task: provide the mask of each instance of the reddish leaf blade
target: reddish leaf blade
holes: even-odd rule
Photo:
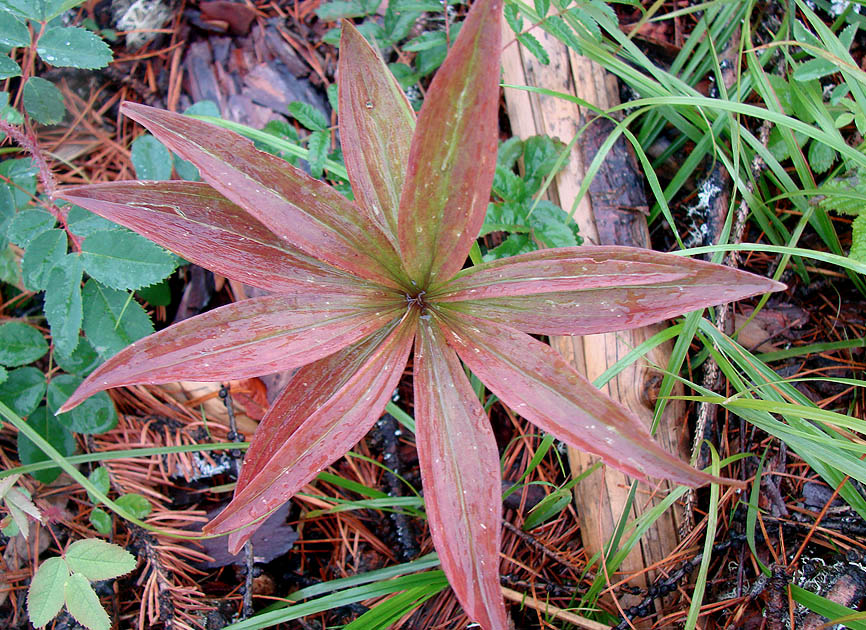
[[[131,345],[110,359],[90,375],[64,404],[61,412],[71,409],[96,392],[114,387],[144,383],[155,384],[183,380],[215,381],[243,379],[301,366],[333,353],[382,327],[405,308],[405,303],[382,290],[356,290],[351,292],[324,286],[316,289],[260,297],[228,305],[178,323]]]
[[[293,377],[258,427],[240,474],[233,499],[229,506],[204,528],[210,533],[224,533],[248,524],[287,500],[328,465],[340,457],[362,438],[380,416],[403,372],[412,343],[416,318],[411,310],[400,320],[363,341],[300,369]],[[231,535],[229,547],[234,554],[255,530],[253,525]]]
[[[372,47],[351,22],[343,20],[338,73],[339,91],[339,122],[343,154],[356,202],[396,245],[398,211],[415,123],[415,114],[404,93],[377,51]]]
[[[443,328],[449,344],[455,349],[465,364],[504,402],[518,413],[541,428],[574,447],[600,456],[607,464],[639,479],[656,477],[695,487],[719,479],[695,469],[657,446],[639,417],[598,391],[551,347],[515,329],[466,316],[448,317]]]
[[[457,597],[469,617],[487,630],[508,628],[508,623],[499,583],[499,551],[501,539],[501,486],[498,451],[490,424],[453,350],[449,348],[436,325],[421,319],[416,341],[415,360],[415,409],[417,446],[425,496],[425,504],[432,536],[444,570]]]
[[[143,125],[169,148],[198,167],[203,180],[227,198],[243,208],[278,236],[307,254],[364,278],[394,285],[394,278],[402,276],[401,265],[395,251],[385,236],[363,213],[331,187],[311,177],[278,158],[255,149],[252,142],[235,133],[189,117],[125,101],[120,110]]]
[[[785,289],[784,285],[759,276],[720,265],[645,249],[609,246],[541,250],[488,263],[466,270],[430,296],[440,303],[449,302],[449,307],[462,313],[509,325],[527,333],[553,335],[582,335],[628,329],[652,324],[700,308],[734,301],[758,294]]]
[[[400,203],[398,233],[401,252],[411,278],[423,289],[437,280],[445,280],[461,268],[482,225],[488,203],[495,167],[498,125],[501,0],[480,0],[473,5],[454,46],[432,82],[413,137],[405,184]]]
[[[321,283],[356,286],[361,280],[303,254],[280,238],[240,207],[228,200],[206,184],[180,181],[150,182],[131,181],[99,184],[63,189],[58,196],[133,230],[190,261],[232,279],[270,291],[292,291],[304,286]]]

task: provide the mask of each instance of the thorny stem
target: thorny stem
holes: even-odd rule
[[[32,134],[0,118],[0,130],[6,134],[30,154],[33,161],[38,169],[39,177],[45,193],[52,200],[42,204],[58,221],[66,232],[75,252],[81,252],[81,239],[71,232],[68,227],[66,213],[52,201],[57,188],[57,183],[45,157],[35,138]]]

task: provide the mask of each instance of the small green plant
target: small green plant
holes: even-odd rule
[[[85,28],[74,26],[63,26],[60,22],[60,16],[68,10],[80,4],[84,0],[0,0],[0,54],[0,68],[0,79],[23,76],[20,98],[24,110],[32,119],[43,124],[56,124],[62,120],[65,112],[62,93],[51,81],[35,75],[35,57],[27,57],[29,64],[22,68],[14,59],[16,49],[28,49],[34,51],[40,60],[49,66],[94,69],[105,67],[113,60],[110,48],[97,34]],[[18,112],[10,107],[6,107],[0,114],[4,119],[19,125],[23,120]],[[0,107],[8,106],[10,102],[10,94],[0,91]]]
[[[517,138],[508,139],[499,148],[492,190],[495,200],[490,203],[480,233],[481,237],[497,231],[508,235],[502,243],[484,254],[484,260],[488,261],[538,250],[540,246],[547,248],[582,245],[578,227],[571,217],[558,206],[546,200],[535,198],[546,179],[560,170],[565,163],[560,158],[564,147],[562,143],[545,136],[536,136],[523,141]],[[523,169],[522,177],[517,170],[521,164]]]
[[[153,509],[150,503],[143,495],[135,493],[126,493],[115,499],[116,505],[120,507],[128,514],[138,519],[145,519]],[[107,511],[95,506],[91,511],[89,518],[90,522],[99,534],[108,535],[112,530],[112,517]],[[102,493],[107,495],[110,489],[110,472],[105,466],[98,466],[90,474],[87,479]],[[88,490],[88,497],[94,505],[98,505],[99,499]]]
[[[818,206],[825,210],[829,210],[854,217],[852,224],[852,242],[849,255],[852,259],[862,262],[866,262],[866,168],[858,167],[838,177],[827,178],[818,189],[819,196],[817,200]]]
[[[20,479],[20,475],[16,474],[3,478],[0,482],[0,498],[9,514],[0,521],[0,529],[4,535],[11,537],[20,533],[24,538],[28,538],[30,526],[28,516],[39,522],[43,519],[41,513],[32,501],[29,492],[24,488],[16,487],[16,483]]]
[[[111,621],[90,582],[113,579],[132,571],[136,565],[135,557],[119,546],[97,539],[86,539],[73,542],[62,556],[50,558],[42,562],[33,577],[27,595],[27,610],[30,621],[37,629],[45,626],[65,607],[76,621],[90,630],[111,630]]]

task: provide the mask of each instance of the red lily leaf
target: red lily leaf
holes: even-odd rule
[[[133,230],[190,261],[230,278],[273,292],[291,291],[303,286],[313,289],[320,283],[356,286],[360,280],[303,254],[272,233],[269,229],[206,184],[180,181],[158,182],[129,181],[64,188],[58,196]]]
[[[229,506],[204,528],[209,533],[222,533],[246,525],[284,502],[310,481],[325,467],[337,459],[364,437],[379,417],[402,375],[412,343],[416,317],[412,309],[400,320],[363,341],[300,369],[291,379],[257,429],[240,474],[233,499]],[[231,535],[229,546],[230,552],[235,554],[256,529],[253,525]]]
[[[155,384],[183,380],[214,381],[243,379],[301,366],[333,353],[379,329],[396,316],[406,306],[384,290],[356,288],[353,292],[324,285],[311,292],[307,287],[292,293],[281,293],[237,302],[183,321],[132,344],[97,368],[78,388],[60,410],[67,411],[98,391],[114,387],[144,383]]]
[[[594,387],[551,347],[513,328],[462,315],[447,318],[443,329],[449,342],[463,361],[502,401],[528,420],[575,448],[598,455],[608,464],[639,479],[646,480],[652,476],[691,486],[696,486],[721,480],[695,469],[657,446],[642,421],[629,410],[610,399]]]
[[[351,22],[343,20],[338,71],[339,91],[339,121],[343,153],[356,202],[396,245],[398,211],[415,123],[415,114],[404,93],[379,55]]]
[[[411,278],[423,288],[438,279],[445,280],[461,268],[482,225],[488,203],[495,167],[498,125],[501,0],[478,0],[473,6],[451,51],[434,78],[419,116],[410,151],[405,183],[400,203],[398,233],[401,253]]]
[[[402,274],[400,262],[394,249],[385,236],[367,216],[330,186],[312,178],[283,160],[255,149],[252,142],[235,133],[189,117],[125,101],[120,110],[144,126],[170,149],[196,165],[205,181],[230,200],[243,208],[278,236],[308,254],[361,277],[391,285]]]
[[[766,278],[720,265],[645,249],[610,246],[597,246],[541,250],[476,266],[461,273],[437,291],[431,292],[431,298],[459,312],[512,326],[524,332],[549,335],[583,335],[640,327],[680,315],[691,310],[738,300],[757,294],[785,289],[784,285]]]
[[[499,551],[501,539],[501,484],[498,451],[490,424],[453,350],[449,348],[436,325],[421,319],[416,340],[415,359],[415,407],[417,447],[430,529],[442,566],[457,597],[469,617],[487,630],[508,628],[508,624],[499,583]]]

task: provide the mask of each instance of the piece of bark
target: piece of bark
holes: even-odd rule
[[[589,193],[577,204],[573,214],[586,244],[650,246],[645,216],[647,207],[643,192],[643,181],[630,148],[621,141],[616,144],[589,188]],[[533,32],[550,55],[550,65],[544,66],[516,42],[506,46],[503,53],[504,83],[546,88],[575,95],[605,110],[618,103],[617,81],[598,65],[574,53],[537,27]],[[589,557],[604,549],[626,504],[631,479],[613,468],[601,468],[575,487],[575,501],[581,520],[581,535]],[[594,114],[562,99],[506,88],[505,97],[513,133],[522,138],[544,133],[568,143]],[[662,328],[655,326],[611,334],[552,338],[551,344],[592,381],[633,348]],[[589,164],[611,129],[611,124],[597,121],[590,126],[574,149],[566,167],[555,179],[547,195],[567,212],[571,210]],[[602,389],[650,424],[660,377],[645,361],[637,361]],[[665,558],[678,543],[678,511],[670,510],[658,519],[620,568],[621,573],[635,573]],[[679,434],[685,407],[677,401],[670,401],[655,438],[668,451],[685,456]],[[633,518],[652,508],[657,501],[650,495],[655,488],[641,484],[629,517]],[[571,449],[569,453],[573,474],[578,475],[596,462],[595,457]],[[649,360],[656,365],[666,366],[671,348],[662,346],[650,353]],[[651,570],[631,584],[644,587],[655,575]],[[504,42],[513,40],[514,34],[505,26]],[[670,488],[662,484],[661,495]]]

